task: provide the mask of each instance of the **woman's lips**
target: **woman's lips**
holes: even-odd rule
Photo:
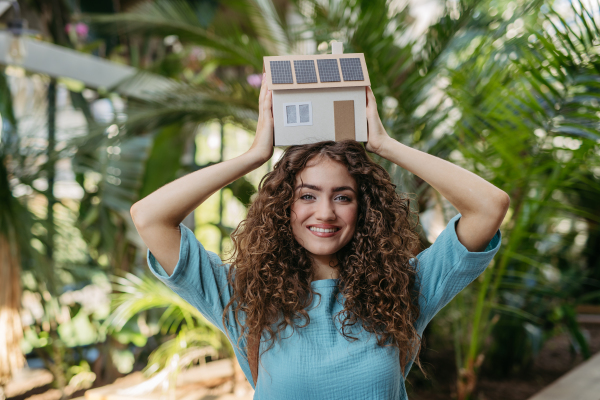
[[[341,229],[336,230],[338,231],[332,232],[319,232],[311,230],[310,229],[308,226],[307,228],[310,232],[316,236],[321,237],[330,237],[334,236],[340,232],[341,232]]]

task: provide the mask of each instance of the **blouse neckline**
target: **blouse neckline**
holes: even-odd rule
[[[336,279],[325,279],[313,281],[311,283],[311,287],[315,288],[326,287],[330,287],[337,286],[338,282],[339,282],[339,278],[334,278]]]

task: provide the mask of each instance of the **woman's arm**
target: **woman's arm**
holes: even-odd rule
[[[182,220],[214,193],[230,183],[259,167],[273,155],[273,120],[271,108],[271,93],[266,87],[264,76],[261,88],[259,102],[259,119],[255,139],[250,149],[240,156],[191,173],[167,184],[134,204],[130,211],[134,223],[141,237],[167,274],[171,275],[178,261],[181,234],[178,227]]]
[[[506,193],[475,174],[447,161],[404,145],[390,137],[385,130],[378,114],[375,98],[369,86],[367,92],[368,142],[365,149],[381,156],[416,175],[427,182],[448,200],[463,215],[455,228],[460,242],[471,252],[483,251],[495,234],[503,220],[509,206],[510,199]]]

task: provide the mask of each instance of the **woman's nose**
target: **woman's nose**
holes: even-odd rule
[[[323,201],[318,205],[316,218],[320,220],[333,220],[337,219],[335,214],[334,209],[329,201]]]

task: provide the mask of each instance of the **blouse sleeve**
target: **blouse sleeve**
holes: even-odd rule
[[[417,331],[421,334],[432,318],[460,292],[483,272],[496,254],[501,244],[501,232],[498,230],[483,252],[470,252],[458,239],[456,232],[456,224],[461,217],[460,213],[451,219],[446,227],[431,246],[420,253],[416,257],[418,261],[417,274],[417,286],[420,291],[419,301],[421,314],[416,324]]]
[[[211,323],[224,333],[227,331],[237,339],[239,332],[232,312],[229,316],[228,327],[223,326],[222,318],[225,307],[232,295],[232,291],[227,280],[227,274],[230,268],[230,264],[223,264],[218,255],[213,252],[205,250],[203,246],[196,238],[193,232],[181,223],[179,227],[181,234],[179,253],[179,259],[173,272],[170,277],[148,249],[147,256],[148,266],[154,275],[177,294],[197,309]]]
[[[203,245],[197,240],[193,232],[181,223],[179,227],[181,234],[179,253],[179,258],[173,273],[169,276],[150,251],[147,252],[147,261],[150,269],[154,275],[177,294],[197,309],[211,323],[228,336],[240,366],[249,382],[254,387],[246,350],[246,339],[237,342],[242,333],[241,328],[235,321],[233,307],[229,307],[227,326],[223,325],[222,318],[225,307],[231,298],[233,290],[229,284],[227,277],[230,265],[224,264],[217,254],[204,249]],[[245,316],[241,312],[240,323],[244,323]]]

